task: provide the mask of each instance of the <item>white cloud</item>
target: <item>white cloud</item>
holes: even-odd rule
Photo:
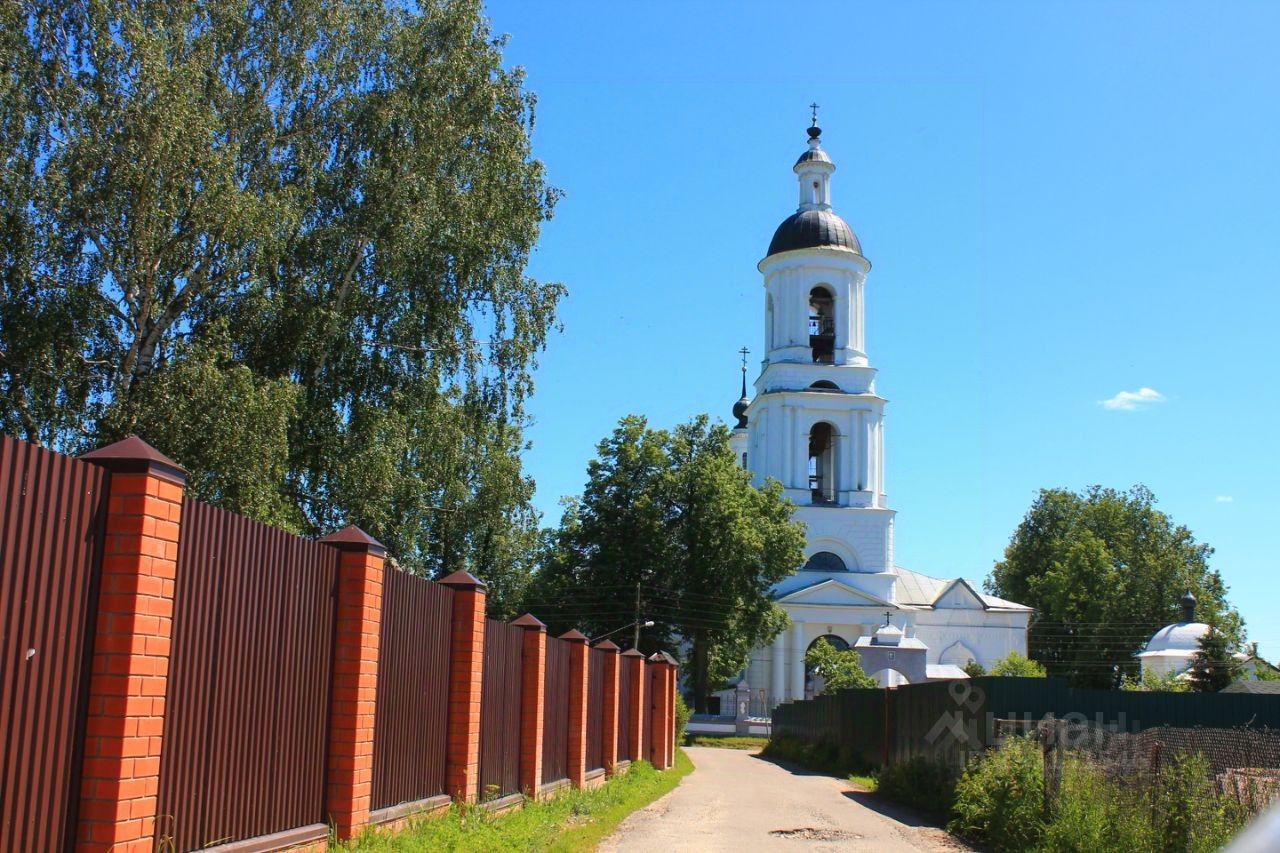
[[[1133,411],[1158,403],[1164,402],[1166,397],[1154,389],[1147,387],[1143,387],[1135,391],[1121,391],[1112,397],[1106,400],[1099,401],[1099,405],[1108,410]]]
[[[1215,503],[1232,503],[1234,500],[1233,496],[1225,495],[1219,495],[1215,497]]]

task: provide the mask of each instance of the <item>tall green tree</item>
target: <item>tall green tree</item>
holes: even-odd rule
[[[803,561],[804,527],[792,519],[793,507],[774,481],[757,490],[731,450],[728,430],[702,416],[671,431],[651,430],[643,417],[630,416],[598,446],[581,499],[569,503],[544,565],[534,580],[528,598],[529,607],[558,630],[574,627],[596,636],[613,630],[638,618],[656,623],[643,631],[641,646],[646,652],[661,647],[682,649],[696,708],[705,712],[707,697],[716,685],[744,668],[751,650],[772,640],[787,624],[785,615],[769,597],[769,587],[793,573]],[[624,644],[631,644],[630,631],[622,633]]]
[[[1043,490],[1013,535],[1004,555],[985,584],[990,593],[1034,607],[1038,611],[1029,636],[1029,656],[1045,665],[1050,676],[1064,676],[1077,686],[1114,687],[1118,676],[1137,677],[1139,666],[1134,656],[1157,629],[1178,620],[1181,595],[1189,589],[1198,597],[1199,619],[1218,623],[1233,641],[1240,640],[1244,627],[1237,612],[1227,603],[1225,582],[1208,562],[1213,550],[1156,508],[1154,495],[1142,485],[1125,492],[1094,486],[1081,493],[1060,489]]]
[[[1240,663],[1232,656],[1237,647],[1225,633],[1211,627],[1209,631],[1200,637],[1197,650],[1187,673],[1192,689],[1198,692],[1219,692],[1243,675],[1243,669]]]
[[[308,534],[354,521],[385,542],[400,563],[434,572],[464,567],[480,572],[519,563],[538,529],[518,458],[534,360],[552,329],[561,288],[525,276],[527,258],[557,198],[530,149],[534,102],[519,71],[507,70],[477,0],[292,0],[14,0],[0,9],[0,430],[75,453],[136,431],[190,469],[195,495]]]

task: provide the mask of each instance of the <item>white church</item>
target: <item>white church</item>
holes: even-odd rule
[[[799,188],[799,209],[778,227],[758,269],[764,278],[764,356],[753,399],[747,399],[745,364],[741,399],[734,407],[733,448],[760,485],[769,477],[781,482],[807,528],[806,565],[774,589],[775,598],[794,623],[770,647],[754,651],[738,696],[749,689],[752,708],[766,710],[781,702],[811,697],[821,687],[805,669],[805,653],[818,638],[859,651],[864,668],[885,686],[966,677],[961,668],[971,660],[988,667],[1011,652],[1025,654],[1030,608],[984,594],[961,578],[936,578],[894,564],[894,511],[888,502],[884,448],[886,399],[878,395],[866,341],[865,285],[871,266],[850,226],[832,209],[831,182],[836,166],[823,148],[815,117],[806,149],[794,166]]]

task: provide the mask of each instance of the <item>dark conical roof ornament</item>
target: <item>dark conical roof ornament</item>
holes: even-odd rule
[[[742,357],[742,364],[741,368],[742,380],[741,397],[734,405],[732,411],[737,421],[734,429],[745,429],[748,425],[746,413],[750,403],[746,390],[747,357],[749,350],[744,346],[739,352]]]
[[[812,139],[817,139],[821,134],[821,129],[817,123],[817,112],[820,106],[815,102],[810,105],[812,112],[811,125],[807,130],[808,136]]]
[[[1185,623],[1191,623],[1195,621],[1195,610],[1197,603],[1197,599],[1189,589],[1182,597],[1180,601],[1182,612],[1182,621]]]

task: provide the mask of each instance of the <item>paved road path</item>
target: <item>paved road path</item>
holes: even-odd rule
[[[674,791],[627,819],[601,847],[602,851],[656,851],[662,853],[681,851],[728,851],[748,853],[759,850],[845,850],[887,853],[965,849],[939,829],[925,826],[906,813],[896,809],[838,779],[774,763],[746,751],[700,747],[686,748],[697,769]]]

